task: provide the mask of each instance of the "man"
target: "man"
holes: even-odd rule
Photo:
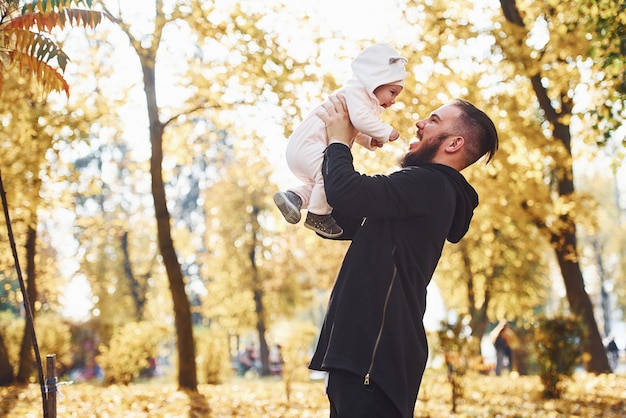
[[[488,163],[498,148],[498,136],[494,125],[488,116],[468,102],[459,100],[438,109],[427,118],[416,123],[418,142],[413,142],[400,162],[402,168],[390,175],[364,176],[354,170],[349,143],[354,134],[343,99],[334,97],[317,115],[326,123],[329,140],[323,163],[323,173],[328,201],[333,208],[333,215],[344,231],[342,238],[352,240],[333,288],[324,322],[310,368],[329,372],[326,390],[330,401],[330,417],[412,417],[428,354],[427,342],[423,322],[426,300],[426,288],[438,263],[445,240],[457,243],[467,231],[479,196],[459,172],[485,155]]]

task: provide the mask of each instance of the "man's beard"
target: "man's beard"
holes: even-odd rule
[[[447,134],[442,134],[427,143],[420,143],[417,148],[408,152],[400,158],[399,165],[403,168],[413,166],[417,166],[432,163],[433,159],[437,153],[442,141],[450,135]]]

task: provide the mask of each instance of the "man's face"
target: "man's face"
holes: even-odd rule
[[[437,154],[441,146],[445,146],[444,141],[452,135],[451,131],[454,123],[461,112],[457,107],[450,105],[446,105],[431,113],[428,118],[421,120],[416,123],[417,131],[416,136],[419,140],[412,142],[409,146],[409,151],[401,158],[400,165],[403,167],[419,165],[426,163],[431,163]]]

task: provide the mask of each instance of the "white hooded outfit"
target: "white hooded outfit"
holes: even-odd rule
[[[407,60],[399,55],[390,44],[380,43],[364,49],[354,60],[351,65],[354,77],[347,82],[345,86],[332,94],[344,96],[351,121],[358,132],[354,139],[358,144],[372,150],[376,148],[372,144],[372,138],[380,143],[387,143],[393,128],[380,120],[383,109],[373,91],[381,85],[392,84],[402,85],[407,74],[404,67]],[[321,167],[324,149],[329,145],[324,124],[316,114],[322,104],[313,110],[293,132],[287,144],[286,155],[288,167],[303,184],[288,190],[296,193],[302,200],[302,207],[315,214],[326,215],[332,211],[326,200]]]

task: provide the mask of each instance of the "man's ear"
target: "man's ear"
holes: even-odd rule
[[[457,136],[447,140],[450,141],[446,147],[446,151],[452,153],[456,152],[462,148],[464,144],[464,138],[460,136]]]

